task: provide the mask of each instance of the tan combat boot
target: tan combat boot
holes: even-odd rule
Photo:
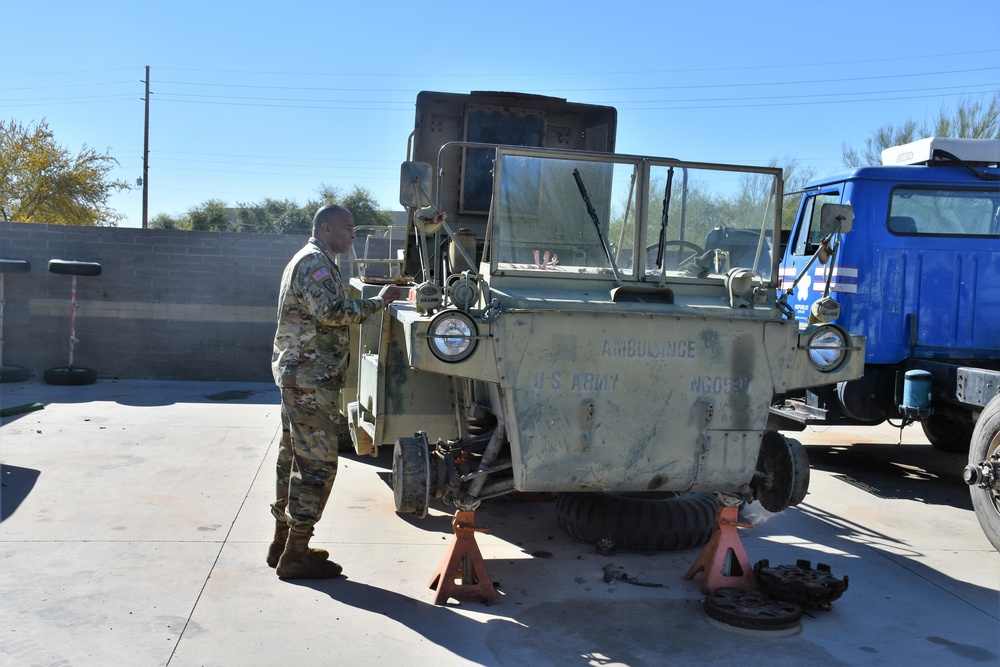
[[[316,558],[310,550],[308,544],[313,532],[305,533],[289,529],[286,545],[278,561],[276,570],[280,579],[325,579],[340,576],[343,567],[331,561]]]
[[[276,521],[274,538],[268,549],[267,560],[267,565],[272,568],[276,567],[286,544],[289,531],[288,525],[283,521]],[[322,549],[310,548],[312,556],[320,560],[327,560],[329,557],[329,552]]]

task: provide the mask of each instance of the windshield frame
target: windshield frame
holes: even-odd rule
[[[759,175],[772,178],[770,194],[760,225],[764,236],[780,241],[783,188],[781,168],[702,162],[688,162],[671,158],[504,146],[497,147],[494,165],[493,198],[487,225],[484,256],[489,258],[491,275],[541,275],[540,267],[499,261],[501,241],[498,237],[498,220],[505,215],[505,164],[512,164],[507,158],[532,158],[603,164],[624,166],[634,174],[636,182],[629,184],[630,193],[621,232],[631,226],[631,237],[613,248],[613,256],[620,258],[623,251],[630,251],[634,260],[631,267],[618,266],[622,282],[640,283],[691,280],[716,282],[725,280],[725,274],[712,271],[700,274],[663,267],[652,272],[646,256],[646,248],[659,242],[659,237],[652,229],[650,198],[664,199],[663,187],[651,180],[651,173],[672,168],[679,173],[698,172],[728,172],[741,175]],[[609,264],[606,269],[549,271],[549,277],[612,281],[616,278],[614,270]],[[778,242],[774,241],[766,266],[757,266],[766,284],[776,285],[781,254]],[[686,203],[686,179],[677,177],[674,183],[672,196],[682,208]],[[617,241],[617,234],[609,234],[611,221],[602,219],[601,223],[608,242]],[[684,226],[684,218],[675,221],[672,213],[669,225]],[[661,212],[657,211],[655,228],[659,230]],[[598,243],[598,232],[592,228],[594,244]],[[588,189],[600,190],[591,184],[587,183]]]

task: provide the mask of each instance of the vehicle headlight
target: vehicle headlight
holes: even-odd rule
[[[478,331],[472,318],[462,311],[445,311],[438,314],[430,323],[428,329],[428,340],[431,352],[441,361],[450,362],[456,362],[464,360],[474,352],[477,344]]]
[[[837,368],[847,356],[848,348],[846,335],[839,327],[825,326],[816,329],[808,338],[807,349],[809,359],[814,366],[821,371],[828,372]]]

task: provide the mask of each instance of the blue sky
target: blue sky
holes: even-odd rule
[[[1000,3],[995,0],[840,0],[836,2],[739,0],[466,1],[426,0],[188,2],[0,0],[4,25],[0,58],[0,117],[26,124],[46,119],[58,143],[75,152],[84,146],[109,151],[121,164],[111,175],[134,184],[142,174],[144,66],[151,67],[149,218],[163,212],[176,217],[211,198],[233,205],[273,198],[307,202],[324,183],[345,192],[360,184],[386,208],[397,209],[399,163],[405,159],[417,91],[517,90],[618,108],[618,151],[704,161],[758,164],[790,158],[823,174],[841,169],[845,141],[859,149],[880,125],[931,121],[943,106],[953,108],[962,98],[987,99],[1000,88]],[[129,218],[122,226],[141,227],[142,188],[113,196],[109,204]]]

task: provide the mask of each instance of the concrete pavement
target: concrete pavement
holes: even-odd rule
[[[792,565],[799,559],[829,564],[835,577],[849,576],[850,587],[828,612],[810,612],[791,633],[749,633],[714,622],[702,613],[701,577],[682,579],[700,549],[661,554],[598,554],[592,545],[575,542],[558,526],[552,502],[499,499],[477,511],[476,524],[492,529],[477,539],[502,601],[493,607],[470,601],[435,607],[429,581],[452,538],[450,514],[436,507],[425,520],[405,519],[395,514],[389,478],[391,451],[376,458],[344,456],[331,502],[313,540],[345,567],[345,577],[329,581],[281,582],[263,561],[273,524],[269,514],[278,427],[278,393],[271,384],[101,380],[85,387],[52,387],[36,381],[0,385],[0,408],[42,402],[45,408],[3,419],[0,434],[3,489],[0,498],[0,665],[171,665],[591,665],[882,665],[891,664],[994,665],[1000,663],[1000,557],[981,533],[959,475],[965,458],[934,451],[915,426],[900,433],[890,427],[838,429],[791,434],[807,445],[812,465],[811,491],[800,506],[772,516],[754,503],[743,512],[755,527],[739,531],[750,560]],[[607,564],[642,582],[663,584],[653,588],[602,578]]]

